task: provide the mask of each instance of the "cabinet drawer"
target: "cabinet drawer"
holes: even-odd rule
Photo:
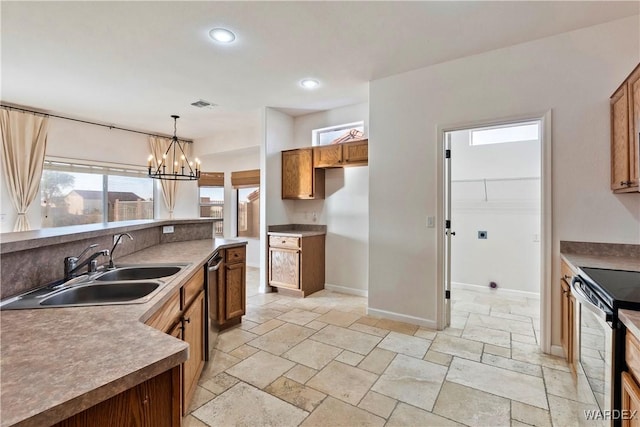
[[[226,249],[226,262],[228,263],[243,262],[245,261],[245,248],[243,245],[242,247],[238,247]]]
[[[144,323],[149,326],[167,333],[171,330],[181,313],[180,306],[180,292],[175,292],[175,294],[153,315]]]
[[[631,333],[627,330],[626,334],[625,359],[629,370],[638,382],[640,378],[640,341]]]
[[[200,268],[183,287],[183,300],[182,309],[185,309],[198,294],[198,293],[204,289],[204,269]]]
[[[272,247],[288,248],[297,249],[300,247],[299,239],[298,237],[276,236],[269,236],[269,246]]]

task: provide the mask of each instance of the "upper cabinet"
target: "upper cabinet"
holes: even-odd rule
[[[324,199],[324,169],[314,169],[314,155],[312,147],[301,149],[282,151],[282,199]]]
[[[611,187],[614,192],[618,193],[639,191],[639,179],[640,159],[639,155],[640,137],[640,63],[613,95],[610,100],[611,122]]]
[[[317,146],[313,148],[314,152],[314,167],[319,168],[334,168],[350,166],[362,166],[368,164],[368,139],[339,144],[335,144],[323,146]]]

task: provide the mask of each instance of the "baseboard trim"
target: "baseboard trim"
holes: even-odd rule
[[[555,345],[551,345],[551,355],[561,357],[565,357],[564,351],[562,347],[563,346]]]
[[[334,292],[352,295],[364,297],[368,297],[368,290],[351,288],[337,285],[325,283],[324,288],[333,292]]]
[[[534,298],[539,299],[541,294],[532,292],[516,290],[501,288],[492,289],[487,286],[483,286],[471,284],[462,283],[458,282],[451,282],[452,289],[463,289],[487,293],[494,293],[502,295],[509,295],[525,297],[530,298]]]
[[[393,312],[377,309],[367,308],[367,314],[375,317],[379,317],[392,320],[399,321],[407,323],[426,327],[432,329],[437,329],[437,325],[436,322],[431,320],[408,315],[401,314]]]

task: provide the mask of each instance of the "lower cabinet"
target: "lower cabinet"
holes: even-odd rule
[[[571,368],[574,373],[576,372],[575,360],[576,356],[575,347],[575,297],[571,294],[570,281],[574,274],[570,266],[562,260],[561,271],[562,276],[560,281],[561,297],[561,342],[565,357]]]
[[[640,426],[640,386],[637,381],[640,377],[640,342],[634,334],[627,330],[625,340],[625,361],[627,368],[627,372],[621,372],[621,414],[623,427]],[[632,414],[636,414],[634,418]]]
[[[188,410],[191,399],[196,389],[197,383],[204,366],[205,355],[204,340],[205,329],[204,306],[204,268],[201,268],[178,290],[169,299],[158,311],[147,320],[146,324],[184,341],[189,344],[189,359],[182,364],[179,370],[180,391],[183,415]]]
[[[196,389],[198,381],[204,365],[204,335],[205,331],[204,316],[204,292],[201,292],[185,312],[181,320],[182,326],[182,339],[189,344],[189,359],[184,363],[182,368],[183,378],[183,412],[186,413],[189,407],[190,402]]]
[[[269,236],[269,285],[278,288],[279,292],[288,293],[295,296],[305,297],[324,288],[325,280],[325,235],[299,236],[286,236],[281,233],[275,233]]]
[[[211,318],[216,320],[214,327],[220,331],[241,322],[241,317],[246,313],[246,246],[241,246],[228,248],[220,251],[224,264],[219,269],[213,287],[210,283],[210,295],[211,297],[210,306],[211,311],[215,307],[215,313]]]
[[[136,426],[147,427],[177,427],[181,425],[180,392],[180,367],[178,366],[119,394],[65,420],[54,425],[56,427],[95,427],[99,426],[120,427]]]

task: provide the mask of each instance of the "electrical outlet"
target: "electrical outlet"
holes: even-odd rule
[[[163,226],[163,234],[175,233],[174,232],[174,226],[170,225],[172,226]]]
[[[488,238],[488,234],[487,231],[478,231],[478,239],[486,239]]]
[[[435,217],[433,216],[428,216],[427,219],[427,224],[426,224],[428,228],[435,228]]]

